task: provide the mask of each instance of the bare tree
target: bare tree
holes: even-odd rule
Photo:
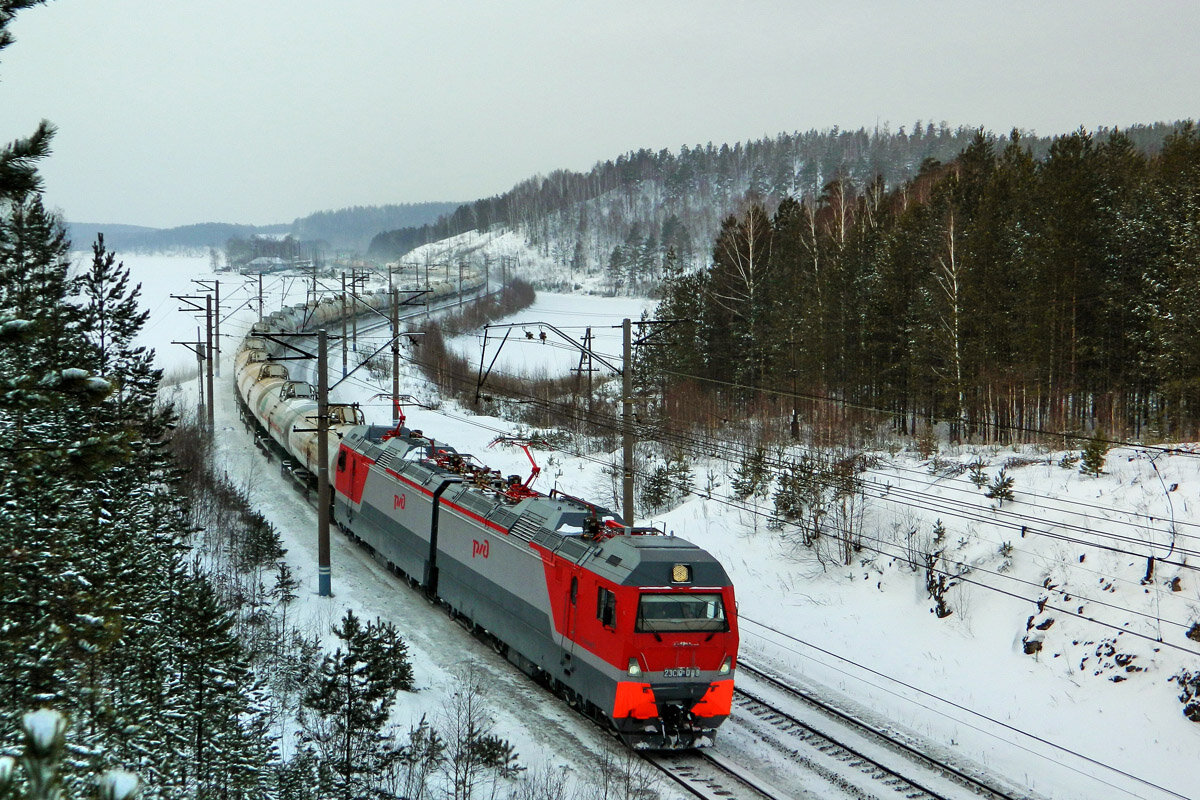
[[[517,763],[517,754],[510,743],[493,733],[493,721],[486,709],[482,680],[473,667],[469,667],[460,675],[458,689],[450,699],[443,713],[441,732],[445,745],[442,769],[448,781],[447,796],[456,800],[471,800],[479,789],[490,782],[492,799],[496,794],[500,779],[513,779],[524,769]]]

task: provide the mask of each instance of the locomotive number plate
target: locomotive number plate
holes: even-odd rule
[[[663,671],[663,677],[699,677],[699,669],[693,667],[691,668],[668,668]]]

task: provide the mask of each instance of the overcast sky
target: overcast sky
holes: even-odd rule
[[[504,191],[521,179],[558,168],[581,170],[631,149],[730,142],[795,130],[911,125],[916,119],[1054,134],[1077,128],[1194,118],[1200,109],[1200,82],[1196,63],[1200,2],[898,0],[733,2],[629,0],[540,2],[233,0],[54,0],[19,14],[13,28],[18,41],[0,55],[0,141],[27,135],[43,116],[59,126],[54,155],[43,166],[48,202],[71,220],[165,227],[196,222],[284,223],[314,211],[363,204],[475,199]]]

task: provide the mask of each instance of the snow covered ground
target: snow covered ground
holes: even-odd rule
[[[509,319],[501,321],[489,329],[485,345],[483,332],[474,332],[447,339],[448,346],[468,359],[474,367],[482,360],[486,367],[494,362],[493,371],[509,374],[543,377],[561,377],[580,366],[581,350],[587,331],[591,331],[591,352],[620,367],[622,348],[622,320],[627,318],[636,324],[644,311],[653,311],[655,302],[641,298],[585,296],[539,292],[533,305]],[[613,374],[595,359],[596,379],[600,380]],[[506,329],[497,325],[515,325],[505,341]]]
[[[1184,719],[1171,676],[1183,668],[1200,669],[1200,644],[1185,638],[1187,626],[1200,620],[1200,584],[1196,574],[1200,505],[1200,456],[1194,448],[1155,450],[1121,448],[1109,452],[1104,473],[1095,478],[1060,464],[1064,453],[992,448],[943,451],[934,459],[909,450],[884,451],[864,478],[863,548],[846,567],[796,544],[796,531],[765,526],[768,498],[736,503],[729,487],[736,464],[692,462],[700,493],[652,521],[708,548],[724,562],[737,587],[744,659],[769,664],[848,707],[1019,782],[1037,796],[1061,798],[1187,798],[1200,796],[1195,772],[1200,726]],[[332,600],[316,597],[315,514],[261,458],[234,415],[232,391],[224,384],[217,395],[220,457],[232,475],[246,475],[257,503],[284,535],[289,561],[305,584],[300,607],[312,630],[326,634],[346,609],[394,620],[410,645],[420,691],[402,696],[395,715],[402,724],[437,715],[457,686],[455,672],[473,668],[486,675],[497,729],[516,743],[523,762],[584,776],[594,771],[609,742],[396,580],[361,551],[335,536]],[[161,353],[171,339],[194,338],[196,325],[163,297],[192,291],[188,280],[208,271],[207,260],[176,260],[124,258],[144,285],[146,304],[154,312],[146,337]],[[499,418],[475,417],[447,402],[436,411],[409,406],[409,423],[465,449],[506,473],[528,470],[520,450],[488,450],[487,443],[513,426]],[[585,497],[610,497],[611,485],[598,462],[542,452],[543,484]],[[932,531],[940,519],[945,529],[943,562],[960,580],[945,596],[953,613],[943,619],[933,615],[924,570],[907,565],[937,547]],[[626,305],[602,311],[593,297],[578,298],[578,313],[559,295],[511,320],[551,322],[556,312],[571,326],[614,324],[600,315],[634,316]],[[989,480],[1005,465],[1015,480],[1015,499],[999,506],[952,466],[979,459]],[[727,736],[717,746],[733,758],[754,759],[754,743]],[[252,317],[229,320],[226,357]],[[509,370],[556,350],[537,341]],[[383,389],[352,379],[341,390],[369,394]],[[428,393],[411,371],[404,378],[407,392]],[[1149,554],[1160,558],[1150,582],[1142,583]],[[387,404],[375,403],[367,412],[386,422]],[[1025,654],[1026,639],[1042,638],[1041,652]],[[174,345],[186,367],[192,355]]]

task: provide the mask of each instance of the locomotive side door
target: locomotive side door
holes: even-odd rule
[[[571,575],[568,591],[563,641],[561,642],[562,664],[565,672],[569,675],[573,670],[572,656],[574,650],[576,634],[576,627],[578,616],[579,580],[577,575]]]

